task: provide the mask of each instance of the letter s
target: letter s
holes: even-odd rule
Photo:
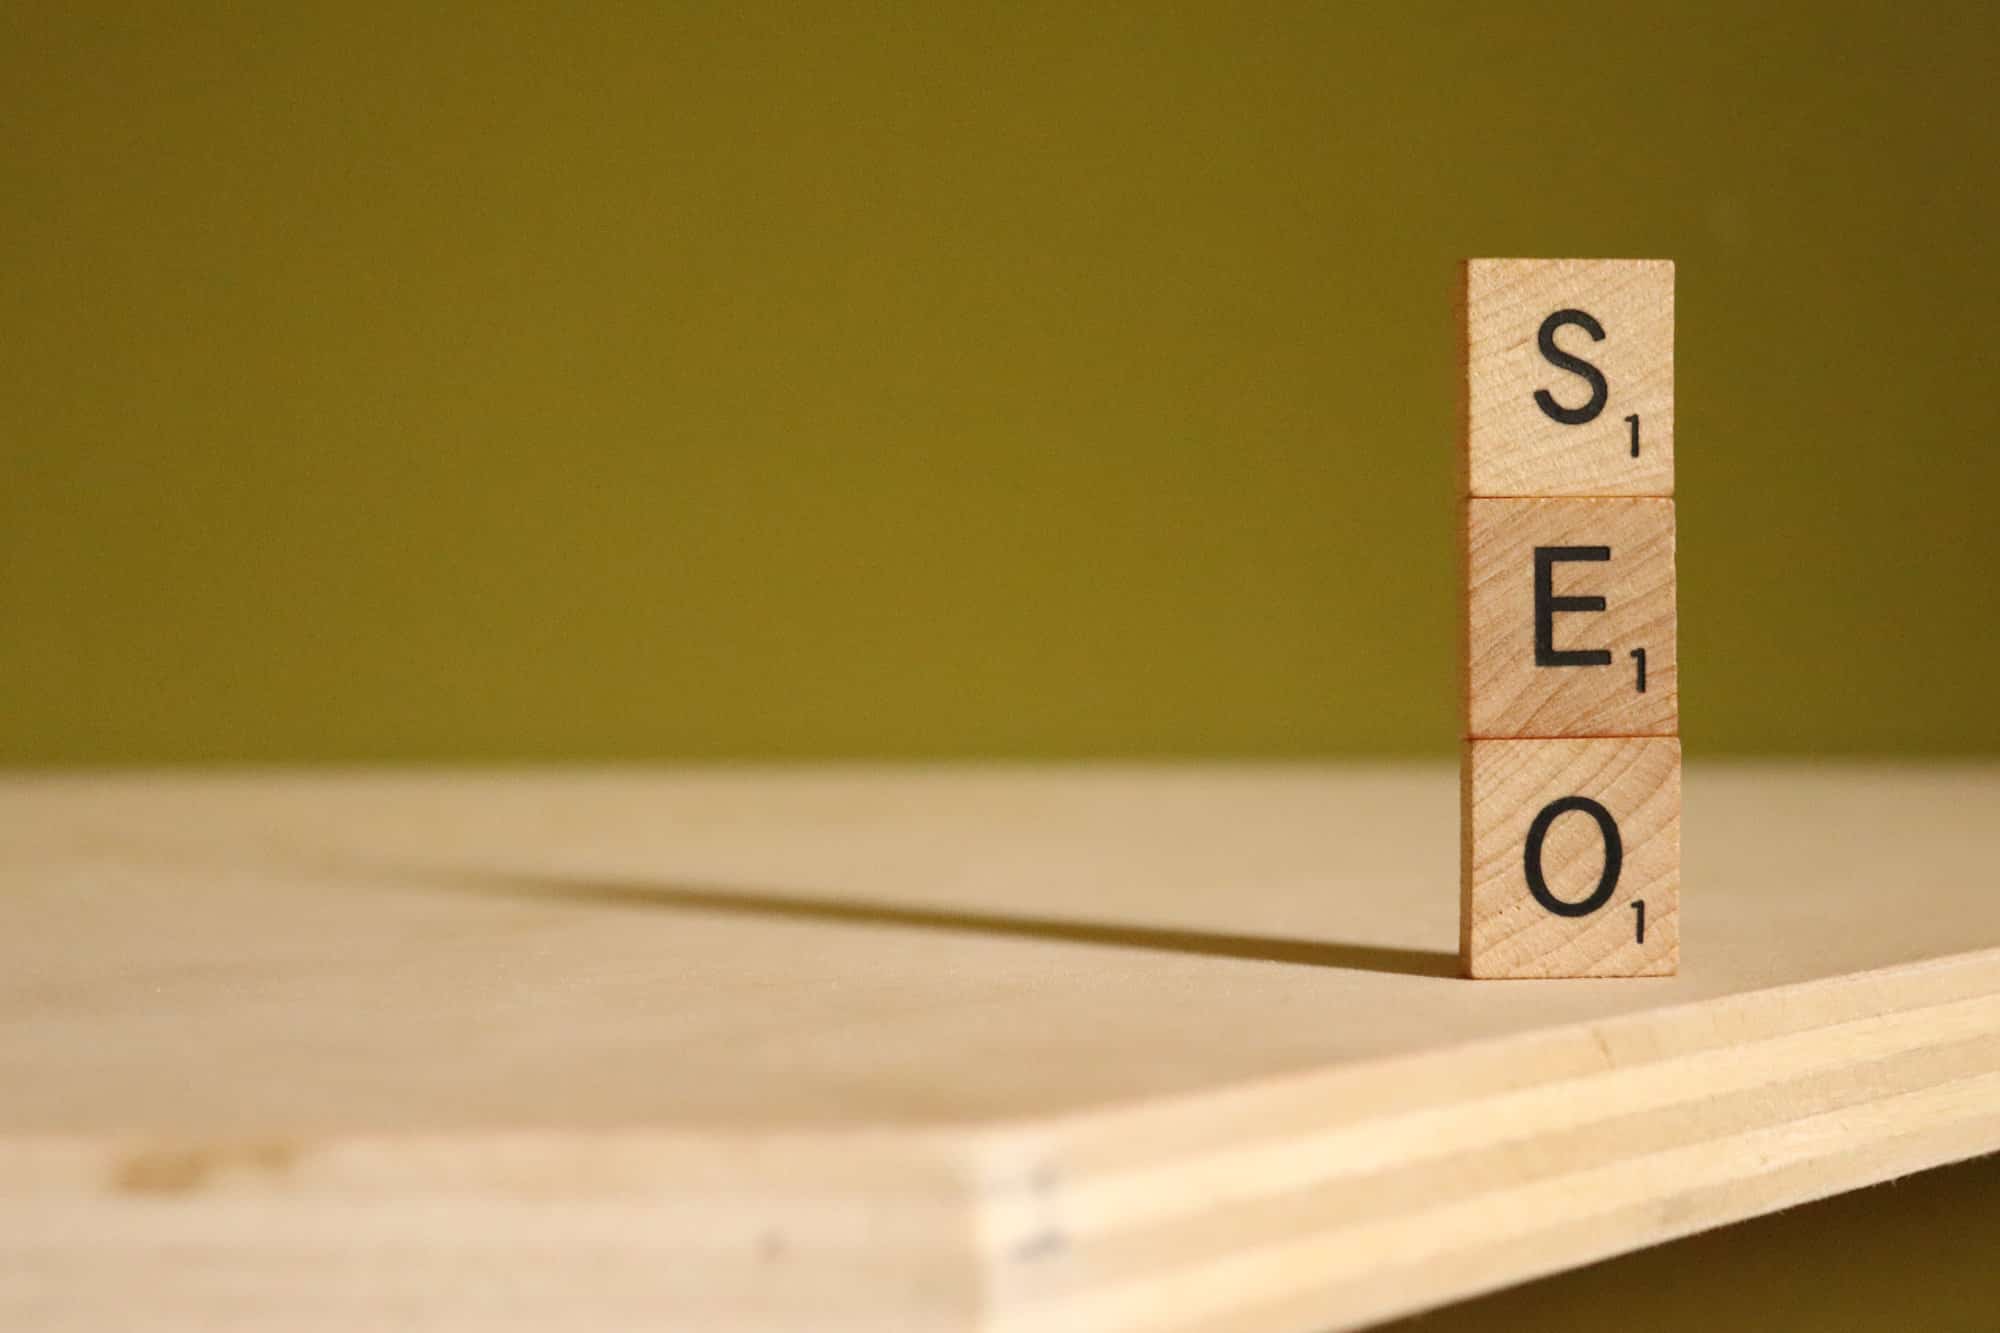
[[[1533,397],[1542,412],[1557,422],[1568,425],[1586,424],[1599,416],[1608,402],[1608,384],[1599,369],[1591,363],[1563,351],[1556,345],[1554,337],[1556,330],[1566,325],[1574,325],[1583,329],[1595,341],[1602,341],[1606,335],[1602,326],[1588,313],[1574,309],[1562,309],[1548,316],[1540,326],[1537,341],[1542,356],[1555,367],[1576,374],[1589,384],[1592,392],[1588,402],[1579,408],[1565,408],[1545,389],[1537,389]]]

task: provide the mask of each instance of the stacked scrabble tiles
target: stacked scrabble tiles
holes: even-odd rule
[[[1677,969],[1681,752],[1678,727],[1675,572],[1673,327],[1674,270],[1671,261],[1479,259],[1465,263],[1462,286],[1464,563],[1461,957],[1467,976],[1483,978],[1652,976]]]

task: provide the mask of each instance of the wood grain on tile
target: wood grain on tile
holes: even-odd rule
[[[1468,493],[1475,496],[1673,495],[1674,491],[1674,265],[1665,260],[1475,259],[1464,265],[1461,288],[1465,472]]]
[[[1681,752],[1676,738],[1610,738],[1603,739],[1467,741],[1463,771],[1461,961],[1468,976],[1483,978],[1666,976],[1677,970],[1679,943]]]
[[[1474,737],[1674,735],[1678,729],[1674,503],[1657,499],[1474,500],[1466,504],[1466,575],[1464,693],[1466,735]]]

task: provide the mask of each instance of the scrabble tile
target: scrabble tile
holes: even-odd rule
[[[1477,978],[1609,977],[1672,975],[1677,970],[1681,751],[1678,738],[1467,741],[1462,774],[1462,869],[1461,960],[1466,976]]]
[[[1471,737],[1674,735],[1678,734],[1674,502],[1656,499],[1471,500],[1466,503],[1465,734]]]
[[[1466,493],[1475,496],[1673,495],[1674,422],[1674,265],[1666,260],[1478,259],[1466,261],[1461,294]]]

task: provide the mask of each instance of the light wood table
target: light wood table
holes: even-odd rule
[[[501,1329],[1293,1331],[1356,1326],[2000,1146],[2000,768],[1726,768],[1692,763],[1686,782],[1683,975],[1659,980],[1474,983],[1456,979],[1456,779],[1451,767],[845,769],[303,775],[14,777],[0,783],[0,1327],[49,1329]]]

